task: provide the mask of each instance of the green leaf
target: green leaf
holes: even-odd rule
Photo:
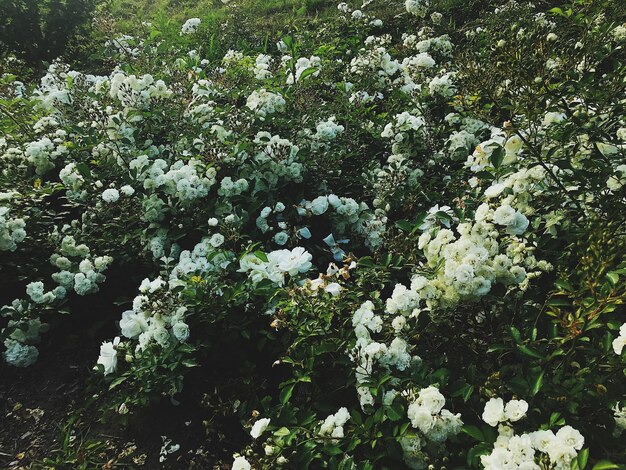
[[[506,154],[504,148],[500,146],[499,146],[493,150],[491,155],[490,157],[490,161],[495,168],[499,168],[504,160]]]
[[[550,299],[547,303],[547,305],[551,306],[560,307],[567,307],[571,305],[571,303],[567,298],[563,298],[555,297]]]
[[[550,13],[552,13],[559,16],[565,16],[562,9],[558,7],[555,7],[547,11]]]
[[[390,406],[386,408],[386,413],[390,420],[395,422],[400,420],[405,416],[404,408],[401,402],[397,401]]]
[[[264,262],[268,262],[268,260],[267,256],[263,251],[257,250],[258,251],[254,251],[253,254],[262,261]]]
[[[614,286],[618,284],[619,280],[619,275],[618,273],[613,271],[606,274],[606,276],[611,284]]]
[[[371,257],[367,256],[366,257],[360,258],[358,261],[358,265],[362,267],[373,267],[375,266],[375,262],[374,261]]]
[[[573,289],[572,285],[571,284],[568,280],[564,279],[557,279],[554,284],[558,288],[565,291],[572,291]]]
[[[486,455],[490,453],[490,449],[484,444],[480,444],[470,449],[467,455],[467,460],[468,466],[474,468],[478,466],[480,461],[479,458],[482,455]]]
[[[512,326],[510,328],[510,332],[512,337],[516,343],[520,343],[521,341],[521,334],[519,330],[516,327]]]
[[[86,163],[83,162],[76,164],[76,168],[81,175],[85,178],[90,178],[91,174],[89,167]]]
[[[281,437],[288,436],[291,432],[288,428],[284,427],[282,427],[280,428],[274,432],[274,436],[279,437]]]
[[[602,460],[600,461],[599,461],[594,465],[592,470],[600,470],[617,469],[620,467],[619,466],[607,460]]]
[[[343,450],[338,446],[332,445],[326,445],[323,450],[326,453],[334,456],[343,454]]]
[[[109,390],[111,390],[124,382],[127,378],[125,375],[122,375],[113,380],[109,386]]]
[[[407,220],[400,220],[395,223],[395,224],[398,228],[405,232],[410,232],[413,228],[413,224]]]
[[[565,423],[560,413],[557,412],[553,412],[550,417],[549,424],[550,428],[556,425],[560,425]]]
[[[586,449],[582,449],[578,455],[577,460],[578,466],[579,466],[581,470],[584,470],[588,462],[589,456],[589,448],[584,448]]]
[[[546,371],[541,371],[541,372],[536,378],[533,382],[533,384],[531,390],[531,395],[534,396],[538,393],[541,388],[543,383],[543,379],[545,372]]]
[[[305,78],[313,74],[319,70],[317,67],[310,67],[306,69],[300,74],[299,80],[303,80]]]
[[[544,358],[541,354],[525,345],[518,345],[518,349],[523,353],[529,356],[539,359],[544,359]]]
[[[477,426],[471,425],[465,425],[462,427],[462,431],[480,442],[484,442],[485,441],[485,437],[482,431]]]
[[[280,401],[281,405],[285,405],[289,400],[292,395],[294,387],[295,387],[295,383],[292,383],[283,388],[280,393]]]
[[[465,388],[462,396],[465,403],[466,402],[471,398],[471,397],[474,390],[474,386],[472,385],[470,385]]]

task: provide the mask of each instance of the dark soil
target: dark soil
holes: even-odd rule
[[[65,316],[44,335],[37,363],[26,369],[11,367],[0,361],[0,469],[12,470],[34,468],[79,469],[141,468],[148,469],[200,469],[221,468],[218,461],[229,461],[233,451],[240,448],[241,442],[224,442],[223,427],[229,427],[229,436],[243,432],[236,418],[216,418],[214,398],[206,394],[212,387],[199,367],[185,383],[193,383],[177,399],[181,404],[175,405],[166,400],[155,404],[133,415],[125,415],[126,423],[100,423],[96,408],[85,406],[96,389],[87,386],[98,355],[100,343],[119,334],[115,323],[120,317],[121,308],[112,304],[112,293],[126,292],[131,297],[138,283],[126,278],[127,286],[113,285],[104,292],[80,300],[81,305],[72,305],[72,315]],[[163,437],[180,446],[180,450],[168,455],[164,462],[159,461]]]

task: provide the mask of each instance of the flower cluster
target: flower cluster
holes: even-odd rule
[[[201,19],[199,18],[190,18],[182,25],[181,30],[181,34],[192,34],[196,32],[198,28],[201,23]]]
[[[248,273],[249,278],[256,283],[266,279],[280,286],[284,285],[286,274],[292,277],[306,272],[312,267],[312,256],[303,247],[297,247],[292,250],[277,250],[266,254],[262,253],[250,253],[243,256],[240,261],[240,272]]]
[[[25,85],[9,75],[0,77],[3,135],[0,139],[0,282],[23,295],[2,299],[0,334],[5,362],[22,368],[34,362],[50,317],[90,301],[79,297],[101,292],[97,302],[108,302],[120,273],[139,286],[132,302],[119,311],[118,335],[101,345],[96,369],[111,391],[97,395],[102,409],[130,415],[157,395],[175,398],[193,366],[209,375],[218,399],[251,432],[248,445],[233,457],[232,468],[420,468],[567,469],[586,443],[580,433],[564,423],[580,423],[579,411],[600,431],[586,434],[592,454],[625,428],[623,367],[626,326],[623,322],[625,239],[618,215],[624,210],[626,120],[619,92],[623,87],[614,56],[623,48],[625,29],[599,14],[595,5],[548,12],[526,0],[481,7],[479,16],[466,4],[436,12],[430,0],[364,1],[357,6],[341,2],[318,28],[299,27],[319,22],[305,14],[273,48],[255,34],[257,17],[245,28],[230,20],[215,31],[209,18],[192,18],[173,30],[110,36],[105,49],[111,55],[94,76],[53,61],[38,85]],[[563,397],[570,386],[577,391],[566,400],[535,400],[532,413],[523,399],[490,398],[483,410],[477,397]],[[528,414],[530,433],[512,429]],[[246,1],[219,13],[245,12]],[[165,437],[161,458],[176,450]],[[545,412],[553,412],[549,424],[535,420]],[[213,367],[228,352],[228,367]],[[470,450],[464,447],[469,436],[479,442]],[[597,366],[583,374],[577,363]],[[554,356],[563,365],[553,374]],[[213,38],[208,48],[203,26]]]
[[[436,387],[430,386],[419,391],[415,400],[410,403],[407,410],[407,414],[412,426],[420,431],[426,439],[437,442],[444,442],[448,437],[459,433],[463,424],[460,418],[460,414],[454,414],[442,407],[445,405],[445,399]]]
[[[23,218],[11,217],[9,207],[0,207],[0,251],[15,251],[18,243],[20,243],[26,238],[26,230],[25,232],[26,223]]]
[[[345,434],[343,426],[350,420],[350,415],[348,409],[344,407],[342,407],[334,414],[329,415],[322,423],[319,429],[319,434],[322,436],[326,436],[336,438],[343,438]]]
[[[252,92],[248,97],[246,103],[247,107],[262,119],[271,114],[278,113],[284,111],[286,104],[285,100],[280,94],[271,92],[264,89],[260,89]]]
[[[504,469],[522,469],[537,470],[544,468],[559,470],[566,470],[572,468],[571,463],[576,458],[584,443],[584,437],[575,429],[570,426],[564,426],[555,433],[550,430],[540,430],[519,435],[515,434],[513,428],[506,426],[500,426],[498,436],[491,454],[481,456],[481,463],[486,470]]]
[[[534,248],[524,241],[514,238],[507,241],[501,241],[497,225],[504,225],[509,231],[518,232],[527,228],[528,222],[525,217],[508,206],[503,206],[494,212],[485,203],[476,212],[475,221],[462,223],[457,226],[458,237],[449,229],[439,229],[433,237],[430,231],[424,232],[419,240],[419,248],[423,250],[426,260],[424,268],[434,270],[434,276],[430,278],[418,273],[413,277],[410,289],[398,286],[387,303],[387,312],[408,314],[418,307],[422,300],[431,311],[438,306],[445,307],[453,307],[460,301],[480,298],[488,294],[496,283],[508,286],[518,286],[523,289],[527,288],[529,280],[540,272],[551,269],[549,264],[536,260],[532,253]]]
[[[528,409],[528,403],[523,400],[511,400],[505,404],[502,398],[491,398],[486,404],[482,416],[483,421],[494,427],[503,422],[514,422],[518,421],[524,417]]]

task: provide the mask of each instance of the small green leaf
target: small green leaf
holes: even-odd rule
[[[618,284],[619,280],[619,275],[618,273],[613,271],[606,274],[606,276],[611,284],[614,286]]]
[[[375,262],[374,261],[371,257],[367,256],[366,257],[360,258],[358,261],[358,265],[364,267],[373,267],[375,266]]]
[[[395,224],[398,228],[405,232],[410,232],[413,228],[413,224],[407,220],[400,220],[395,223]]]
[[[518,349],[523,353],[527,355],[538,359],[542,359],[544,358],[541,354],[525,345],[518,345]]]
[[[280,401],[281,405],[285,405],[289,400],[292,395],[294,387],[295,387],[295,383],[292,383],[283,388],[280,393]]]
[[[109,390],[111,390],[124,382],[127,378],[127,377],[123,375],[119,377],[118,377],[114,380],[113,380],[109,386]]]
[[[282,427],[280,428],[274,432],[274,436],[278,437],[282,437],[287,436],[291,433],[289,429],[285,427]]]
[[[521,341],[521,334],[519,330],[513,326],[510,327],[510,332],[512,337],[516,343],[520,343]]]
[[[541,388],[543,383],[543,379],[545,371],[541,371],[541,372],[536,378],[533,382],[532,388],[531,391],[531,395],[533,396],[537,394]]]
[[[491,155],[490,157],[490,161],[495,168],[499,168],[504,160],[506,154],[504,148],[500,146],[499,146],[493,150]]]
[[[485,437],[482,431],[477,426],[471,425],[465,425],[462,427],[462,431],[480,442],[484,442],[485,441]]]
[[[404,417],[405,413],[401,402],[397,401],[390,406],[386,408],[386,413],[390,420],[395,422],[400,420]]]
[[[546,303],[550,306],[561,307],[567,307],[571,305],[571,302],[566,298],[553,297]]]
[[[617,469],[620,467],[619,466],[607,460],[602,460],[600,461],[599,461],[594,465],[592,470],[602,470]]]
[[[310,67],[306,69],[300,74],[299,80],[302,80],[307,77],[315,73],[319,70],[317,67]]]
[[[578,465],[579,466],[581,470],[584,470],[588,462],[589,456],[589,448],[584,448],[586,449],[582,449],[578,455],[577,459]]]

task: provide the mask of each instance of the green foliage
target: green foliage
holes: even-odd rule
[[[530,439],[538,432],[570,434],[561,450],[533,445],[530,459],[542,469],[622,468],[626,461],[622,431],[626,385],[623,353],[617,354],[623,336],[626,268],[623,214],[626,207],[626,129],[623,3],[578,1],[565,5],[444,0],[430,2],[429,16],[410,13],[411,2],[377,2],[343,13],[326,0],[242,2],[109,1],[99,5],[91,40],[106,39],[81,62],[111,76],[95,77],[54,65],[38,91],[16,84],[17,75],[5,75],[0,83],[0,151],[6,163],[0,174],[1,206],[8,211],[6,226],[25,224],[27,236],[3,253],[0,281],[21,290],[39,281],[54,300],[34,294],[2,309],[6,359],[23,366],[50,318],[71,308],[74,297],[98,290],[110,258],[132,280],[148,276],[120,321],[121,339],[104,343],[92,380],[94,406],[103,420],[127,422],[159,400],[179,401],[191,387],[207,387],[205,407],[216,415],[230,412],[246,431],[269,418],[264,434],[233,438],[254,468],[500,468],[488,460],[514,435]],[[36,37],[63,33],[48,5],[38,13],[48,18]],[[51,464],[78,464],[72,445]],[[502,400],[502,414],[491,421],[484,405]],[[196,31],[180,31],[189,17],[201,18]],[[517,417],[504,403],[528,407]],[[11,4],[21,16],[35,6]],[[5,237],[19,239],[20,231],[9,228]],[[66,290],[54,295],[52,279]],[[72,279],[61,286],[60,270]]]
[[[41,61],[49,62],[64,54],[66,46],[71,36],[88,23],[95,7],[96,0],[1,0],[0,5],[0,55],[12,53],[24,60],[31,66],[38,66]]]

